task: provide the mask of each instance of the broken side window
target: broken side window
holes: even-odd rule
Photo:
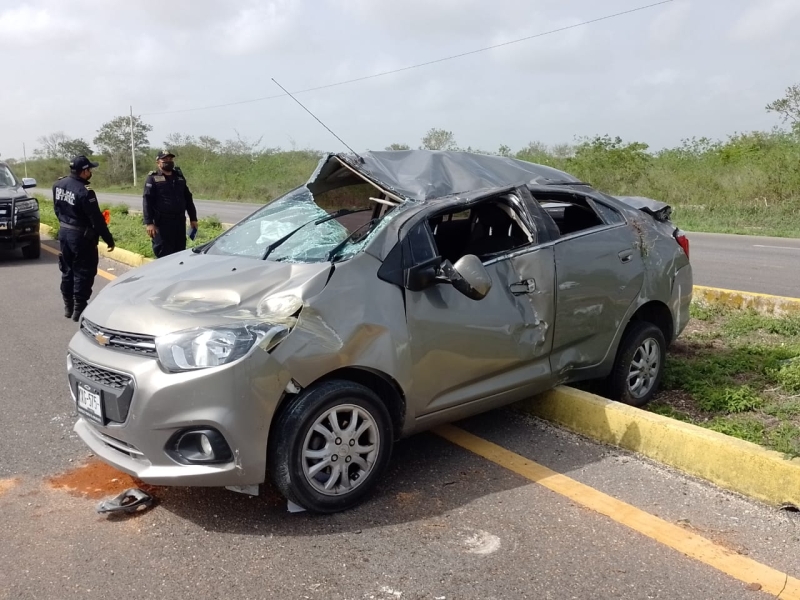
[[[485,260],[495,255],[506,253],[534,243],[536,239],[536,232],[530,231],[525,221],[520,215],[518,206],[507,197],[489,199],[466,210],[459,208],[452,212],[436,215],[428,220],[439,254],[454,264],[464,255],[473,254]]]
[[[595,201],[593,204],[597,211],[606,223],[610,225],[625,223],[625,219],[616,209],[612,208],[605,204]]]
[[[533,192],[534,197],[556,224],[562,237],[581,231],[601,226],[606,224],[585,197],[577,194],[551,193]]]

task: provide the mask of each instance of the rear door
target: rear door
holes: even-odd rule
[[[643,248],[634,230],[616,209],[584,196],[585,208],[592,211],[577,219],[581,223],[559,224],[569,232],[555,242],[556,300],[555,332],[551,362],[554,373],[565,374],[571,370],[596,366],[605,359],[622,321],[641,290],[644,280]],[[594,225],[591,221],[591,215],[597,220]],[[584,229],[573,230],[576,226]]]

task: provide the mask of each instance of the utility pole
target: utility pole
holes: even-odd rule
[[[130,126],[131,148],[132,157],[133,173],[133,184],[135,188],[137,184],[136,158],[135,153],[134,131],[133,124],[133,116],[132,105],[130,108]]]
[[[27,160],[25,143],[23,141],[23,147],[24,165],[25,175],[26,179],[28,177],[27,166]]]

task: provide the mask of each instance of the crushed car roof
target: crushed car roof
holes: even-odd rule
[[[507,157],[451,151],[409,150],[405,151],[378,151],[362,153],[358,156],[341,154],[337,157],[395,193],[410,200],[422,201],[440,197],[483,189],[497,188],[519,185],[567,183],[578,183],[578,179],[568,173],[549,167]]]

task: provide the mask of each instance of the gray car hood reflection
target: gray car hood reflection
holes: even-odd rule
[[[331,268],[330,263],[297,264],[263,261],[251,258],[194,254],[189,251],[157,260],[128,273],[112,283],[103,292],[103,302],[91,303],[84,314],[88,320],[118,331],[156,335],[201,326],[220,325],[232,320],[252,319],[269,322],[271,317],[264,309],[263,301],[271,297],[294,295],[304,300],[320,292],[324,286]]]

